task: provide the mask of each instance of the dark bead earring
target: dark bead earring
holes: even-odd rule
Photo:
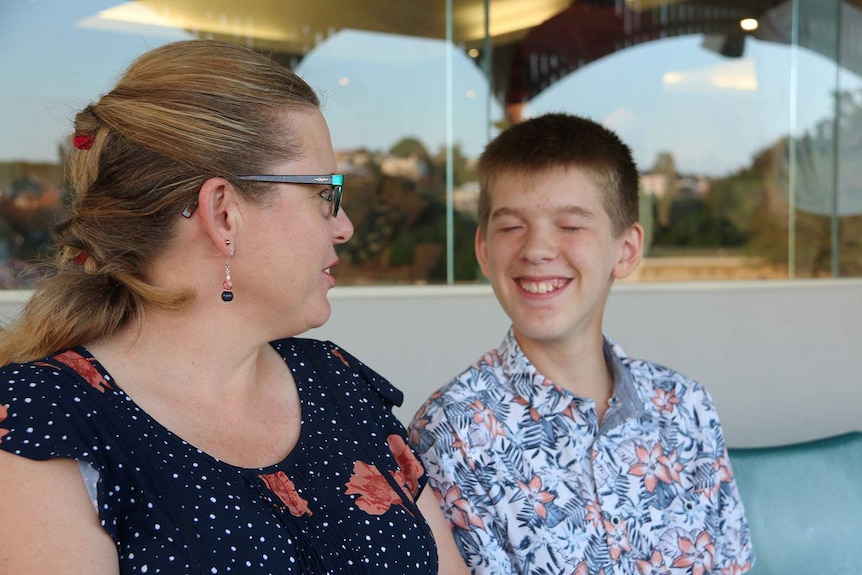
[[[230,272],[230,259],[233,254],[233,250],[231,250],[231,256],[228,257],[225,264],[225,279],[223,283],[223,290],[221,297],[224,302],[229,302],[233,300],[234,295],[231,290],[233,286],[232,284]],[[226,245],[230,245],[230,240],[225,240]]]

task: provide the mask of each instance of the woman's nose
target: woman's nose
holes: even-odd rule
[[[354,227],[344,208],[342,207],[335,218],[333,218],[334,222],[333,227],[334,243],[339,244],[347,242],[354,235]]]

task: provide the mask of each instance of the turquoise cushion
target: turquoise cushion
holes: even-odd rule
[[[731,462],[750,526],[756,561],[751,575],[794,574],[862,574],[862,432],[855,432],[820,440],[779,447],[730,450]]]

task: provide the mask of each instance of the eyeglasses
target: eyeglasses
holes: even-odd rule
[[[333,174],[329,175],[245,175],[237,176],[239,180],[276,183],[303,184],[309,184],[330,185],[330,193],[321,192],[321,196],[326,200],[332,203],[331,210],[331,216],[336,218],[341,204],[343,180],[344,176],[341,174]]]
[[[329,188],[320,192],[321,197],[331,203],[330,216],[336,217],[340,208],[343,190],[343,174],[332,174],[330,175],[243,175],[237,176],[239,180],[261,182],[317,185],[328,185]],[[197,206],[197,200],[191,204],[181,214],[189,219]]]

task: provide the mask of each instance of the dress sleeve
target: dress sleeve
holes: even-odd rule
[[[86,392],[78,386],[76,381],[62,371],[33,363],[6,365],[0,371],[0,449],[34,460],[46,460],[54,458],[68,458],[86,462],[95,465],[99,463],[99,433],[97,426],[89,425],[90,421],[98,421],[98,409],[89,401]]]
[[[118,518],[111,504],[115,485],[129,485],[123,471],[109,461],[109,451],[115,457],[124,457],[119,451],[115,431],[105,420],[85,386],[63,370],[37,363],[9,364],[0,369],[0,449],[33,460],[41,461],[60,458],[76,460],[81,468],[85,483],[96,505],[104,528],[114,540],[118,540]],[[134,469],[130,464],[124,468]]]
[[[408,428],[411,444],[418,453],[428,476],[428,484],[434,492],[446,518],[452,526],[454,538],[465,561],[475,575],[515,575],[519,573],[513,558],[514,554],[508,539],[505,525],[500,521],[495,506],[499,498],[494,491],[495,479],[487,474],[481,463],[472,459],[465,448],[468,440],[464,433],[446,414],[451,404],[444,402],[442,392],[437,392],[420,408]]]
[[[709,425],[708,433],[714,441],[714,487],[716,495],[718,516],[713,567],[714,572],[725,574],[738,574],[748,571],[754,564],[755,558],[751,542],[750,531],[743,505],[736,483],[718,414],[713,402],[707,391],[702,386],[703,400],[698,415],[701,421]]]

